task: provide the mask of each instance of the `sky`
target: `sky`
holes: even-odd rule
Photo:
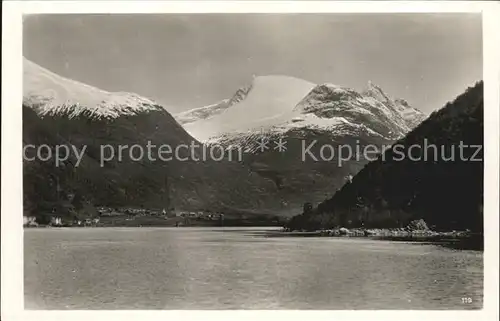
[[[232,96],[237,89],[251,83],[253,76],[274,75],[288,75],[319,84],[328,82],[362,91],[371,80],[392,97],[405,99],[413,106],[427,113],[440,108],[482,78],[482,27],[480,14],[358,14],[209,14],[63,15],[30,15],[23,18],[23,55],[28,59],[60,75],[110,91],[122,91],[133,92],[157,101],[174,113],[211,104]]]

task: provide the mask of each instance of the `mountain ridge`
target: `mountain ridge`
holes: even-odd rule
[[[357,227],[405,227],[411,220],[422,219],[434,229],[441,230],[463,230],[468,229],[478,232],[483,230],[482,196],[483,192],[483,83],[480,81],[439,110],[434,112],[418,126],[386,151],[384,156],[367,164],[364,168],[331,197],[320,203],[311,213],[295,216],[289,223],[290,229],[328,229],[336,226]],[[451,149],[461,144],[472,146],[481,146],[480,150],[473,148],[465,151],[466,160],[453,158],[450,162]],[[396,146],[402,146],[404,155],[408,155],[411,146],[422,146],[417,151],[418,157],[413,154],[414,161],[407,157],[398,162],[393,155],[399,155],[395,150]],[[426,144],[437,146],[425,152],[425,159],[423,149]],[[476,162],[471,159],[474,155],[478,157]]]
[[[368,161],[363,156],[346,162],[341,166],[337,165],[338,155],[329,162],[314,162],[301,160],[302,143],[318,142],[312,149],[316,155],[321,152],[321,146],[331,145],[333,149],[343,145],[351,147],[373,145],[379,147],[390,144],[407,133],[412,125],[409,120],[420,121],[403,117],[403,111],[410,109],[410,105],[403,106],[393,100],[376,85],[370,83],[373,93],[366,97],[354,90],[329,83],[318,85],[293,78],[292,88],[296,86],[302,89],[290,99],[288,83],[290,78],[271,76],[272,86],[266,89],[260,88],[259,92],[253,91],[257,87],[252,83],[253,90],[247,91],[238,104],[233,105],[220,112],[213,112],[210,116],[198,121],[194,120],[184,126],[191,134],[210,145],[221,145],[227,149],[237,147],[243,148],[246,152],[243,160],[244,164],[260,175],[274,182],[277,189],[277,199],[281,199],[281,204],[290,204],[292,199],[301,199],[317,202],[324,200],[328,192],[337,190],[344,184],[345,178],[356,174]],[[224,131],[210,138],[202,131],[207,128],[207,124],[213,124],[213,129]],[[230,127],[218,126],[222,119],[233,119],[241,125]],[[286,142],[286,151],[276,151],[274,144],[280,140]],[[266,76],[257,77],[257,85],[266,85]],[[230,117],[237,108],[244,112],[236,117]],[[276,104],[284,94],[288,97],[284,102]],[[269,142],[268,148],[262,148],[262,142]],[[197,131],[199,123],[202,130]],[[254,97],[260,93],[262,97]],[[426,117],[420,112],[421,118]],[[205,135],[198,136],[200,132]]]
[[[143,112],[154,111],[158,111],[162,109],[160,105],[154,101],[134,93],[122,92],[108,92],[98,88],[58,75],[49,70],[38,65],[23,57],[23,105],[34,108],[40,116],[48,115],[65,114],[69,117],[75,117],[81,114],[85,114],[89,117],[98,118],[115,118],[121,115],[132,115]]]
[[[167,162],[149,160],[146,156],[136,160],[126,156],[121,159],[115,157],[100,166],[101,146],[108,145],[113,147],[138,145],[144,147],[149,143],[156,146],[168,145],[174,148],[180,145],[200,144],[161,106],[154,104],[145,106],[139,105],[129,106],[121,100],[122,94],[116,99],[111,93],[58,76],[28,62],[24,71],[23,124],[23,144],[36,146],[47,145],[53,154],[57,145],[74,145],[80,150],[87,149],[78,168],[73,155],[57,168],[53,161],[38,160],[35,149],[28,149],[23,166],[25,216],[30,214],[45,216],[55,212],[70,217],[86,211],[90,213],[92,206],[170,208],[193,210],[205,209],[232,211],[238,208],[255,211],[276,210],[272,197],[274,186],[267,180],[250,171],[240,163],[223,160],[219,162],[211,160],[200,162],[190,159],[185,161],[174,158]],[[190,156],[188,149],[182,149],[179,158],[186,158]],[[104,95],[108,104],[101,104]],[[140,98],[139,102],[154,102]],[[99,94],[97,98],[91,96],[95,93]]]
[[[390,138],[379,134],[373,124],[354,121],[342,114],[331,117],[319,117],[312,112],[300,113],[293,109],[318,87],[312,83],[288,76],[257,76],[251,85],[240,88],[232,97],[210,106],[208,113],[192,114],[205,120],[221,116],[226,120],[234,119],[246,125],[265,123],[270,126],[258,126],[258,132],[248,125],[242,133],[237,123],[226,127],[235,130],[208,142],[208,146],[216,144],[226,147],[233,144],[250,150],[241,162],[222,161],[161,163],[144,160],[139,162],[110,160],[103,168],[98,167],[99,145],[145,145],[149,140],[155,145],[167,144],[171,145],[199,143],[185,128],[197,124],[193,122],[182,125],[160,105],[149,99],[130,93],[112,93],[62,77],[25,60],[23,99],[23,143],[39,145],[73,144],[78,147],[89,146],[81,167],[71,170],[74,160],[70,159],[64,170],[52,168],[49,163],[24,161],[25,177],[26,203],[42,207],[33,209],[46,213],[57,203],[54,193],[41,193],[36,190],[45,185],[54,190],[57,181],[65,195],[76,194],[88,204],[162,207],[167,206],[188,209],[206,208],[235,211],[279,213],[285,215],[295,215],[306,199],[316,202],[325,198],[327,192],[338,189],[348,177],[358,172],[367,161],[363,159],[340,167],[327,163],[302,162],[299,157],[301,140],[317,140],[323,144],[383,144],[392,142]],[[259,154],[255,148],[256,139],[266,134],[269,138],[288,137],[287,155],[271,151]],[[62,204],[71,203],[66,196]],[[329,100],[318,100],[328,105]],[[389,118],[387,126],[393,126]],[[28,186],[38,186],[35,190]]]
[[[342,118],[342,111],[330,108],[328,117],[323,117],[320,110],[326,107],[319,108],[318,104],[345,104],[347,99],[351,99],[350,104],[356,104],[358,113],[366,113],[369,117],[374,115],[368,110],[367,105],[373,110],[390,113],[391,121],[397,123],[397,127],[392,128],[380,134],[391,136],[387,138],[399,138],[424,119],[426,115],[419,110],[410,106],[404,99],[392,99],[378,86],[370,81],[367,90],[360,93],[352,89],[338,86],[330,83],[326,83],[318,85],[292,77],[271,75],[255,77],[251,85],[239,89],[233,97],[214,104],[189,110],[175,115],[176,119],[195,137],[203,141],[216,141],[218,135],[226,135],[232,133],[241,133],[257,131],[263,128],[275,126],[280,127],[287,123],[297,123],[301,117],[308,117],[310,123],[315,121],[319,124],[328,125],[325,120],[334,118],[334,114]],[[268,96],[254,98],[258,103],[250,102],[241,108],[247,107],[249,116],[239,117],[230,111],[250,97],[257,95],[252,89],[259,80],[262,84],[265,79],[272,79],[285,81],[282,89],[275,85],[279,90],[273,93],[273,86],[265,91]],[[287,79],[294,79],[295,83],[302,82],[303,91],[288,102],[282,105],[288,104],[289,108],[279,107],[273,114],[267,107],[273,105],[273,101],[280,100],[280,90],[289,91]],[[233,119],[242,118],[237,125],[226,126],[223,120],[228,120],[232,114]],[[244,95],[239,97],[238,102],[233,100],[242,89],[247,89]],[[267,109],[264,117],[258,118],[260,113],[259,109]],[[323,120],[305,116],[306,112],[324,119]],[[216,122],[218,116],[222,116],[217,124],[211,124]],[[311,104],[315,111],[311,113],[311,106],[306,106]],[[345,123],[345,119],[337,119],[341,122]],[[339,122],[333,121],[332,125]],[[297,125],[293,128],[301,126]]]

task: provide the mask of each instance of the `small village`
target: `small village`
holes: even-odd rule
[[[71,219],[66,216],[58,215],[54,213],[50,215],[49,224],[40,224],[35,216],[23,216],[23,226],[28,228],[33,227],[97,227],[110,225],[109,222],[117,222],[142,220],[140,218],[151,218],[169,220],[177,218],[175,226],[189,225],[190,220],[205,221],[224,221],[224,214],[219,212],[203,211],[192,211],[169,209],[151,209],[126,207],[120,208],[104,207],[96,207],[97,215],[93,217],[87,217],[83,219],[74,217],[76,218]]]
[[[187,218],[209,220],[219,220],[224,217],[224,213],[205,211],[190,211],[170,209],[156,209],[134,208],[120,208],[98,207],[97,209],[100,217],[126,216],[128,220],[132,220],[136,219],[140,217],[149,216],[162,217],[166,219],[178,217]]]
[[[34,216],[23,216],[23,226],[26,227],[87,227],[98,226],[100,219],[99,217],[82,219],[66,220],[59,216],[55,215],[50,217],[50,222],[47,224],[39,224]]]

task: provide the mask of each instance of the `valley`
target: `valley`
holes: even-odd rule
[[[401,99],[392,98],[374,83],[368,82],[366,90],[358,91],[332,84],[319,84],[288,76],[257,76],[246,86],[236,90],[233,96],[214,104],[171,115],[161,104],[132,93],[111,93],[60,76],[25,59],[24,64],[23,125],[23,142],[25,146],[52,146],[47,152],[58,151],[59,146],[67,145],[83,153],[67,154],[64,160],[46,161],[35,159],[39,153],[26,148],[24,165],[25,189],[24,198],[25,216],[34,217],[42,225],[48,223],[54,215],[68,222],[98,216],[97,206],[120,207],[163,208],[171,212],[208,210],[226,214],[226,224],[286,225],[293,229],[330,228],[336,226],[355,226],[368,221],[352,214],[338,214],[338,210],[329,210],[329,203],[339,207],[351,185],[356,186],[368,169],[380,162],[359,151],[372,146],[380,154],[386,146],[409,139],[422,127],[433,128],[441,125],[430,125],[437,116],[433,114],[429,120],[424,120],[427,116]],[[132,147],[139,146],[173,146],[201,146],[201,149],[177,148],[164,163],[150,156],[133,159]],[[405,216],[388,214],[358,194],[354,194],[366,208],[364,216],[377,218],[384,217],[385,225],[420,217],[411,211]],[[159,220],[155,218],[136,220],[108,220],[105,225],[142,225],[175,226],[183,225],[182,220],[171,220],[165,216]],[[220,155],[236,148],[240,150],[239,159],[214,158],[213,152],[208,159],[205,149],[217,147]],[[335,148],[357,150],[347,158],[333,152]],[[303,205],[313,204],[315,214],[304,219]],[[115,149],[121,146],[129,150],[128,157],[116,157]],[[326,146],[330,148],[328,160],[319,160],[313,155],[324,155]],[[282,150],[261,144],[282,141]],[[184,225],[214,224],[197,220]],[[304,158],[304,146],[310,146],[307,152],[314,157]],[[394,213],[407,211],[392,204]],[[109,155],[103,160],[103,150],[107,150]],[[436,134],[429,128],[430,136]]]

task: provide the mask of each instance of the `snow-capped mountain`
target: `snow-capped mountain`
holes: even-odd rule
[[[355,175],[368,161],[363,155],[338,164],[339,155],[335,155],[331,161],[316,161],[309,159],[303,160],[303,144],[317,143],[311,150],[313,154],[319,155],[321,146],[328,145],[334,147],[348,145],[354,150],[369,145],[380,147],[387,145],[402,137],[424,118],[424,114],[401,100],[393,100],[377,86],[369,82],[367,91],[361,92],[327,83],[319,85],[300,79],[284,76],[261,76],[255,78],[244,95],[238,95],[240,102],[231,104],[218,104],[186,112],[181,115],[177,115],[177,119],[190,115],[189,122],[184,122],[184,128],[194,137],[209,144],[219,144],[228,148],[240,147],[245,150],[244,163],[254,172],[273,181],[278,189],[277,197],[285,208],[293,208],[295,200],[309,201],[314,203],[324,200],[325,196],[333,193],[345,183],[345,178]],[[275,145],[281,139],[286,141],[286,152],[276,150]],[[262,141],[269,142],[268,148],[262,148]],[[204,111],[200,117],[195,116],[202,110]]]
[[[217,103],[210,105],[190,110],[177,114],[176,118],[179,123],[183,125],[200,120],[208,119],[223,112],[228,108],[236,104],[245,99],[252,87],[251,85],[238,89],[232,98],[223,100]]]
[[[182,125],[190,123],[196,121],[209,118],[213,116],[221,113],[230,106],[229,105],[230,99],[226,99],[214,104],[194,109],[183,112],[176,115],[177,121]]]
[[[361,93],[349,88],[345,88],[330,84],[317,85],[296,107],[296,111],[300,111],[303,114],[310,114],[314,115],[320,119],[323,127],[328,126],[334,127],[338,119],[343,119],[344,123],[348,123],[354,125],[363,125],[367,127],[375,133],[390,139],[397,139],[403,136],[412,129],[415,123],[419,123],[425,117],[423,113],[407,105],[403,105],[400,100],[393,100],[377,86],[369,81],[368,90]]]
[[[403,99],[398,98],[394,99],[387,95],[380,87],[369,81],[367,90],[363,91],[362,95],[371,96],[377,100],[388,106],[388,108],[397,113],[403,118],[407,126],[411,129],[415,128],[418,125],[427,117],[424,113],[417,109],[409,105],[409,103]]]
[[[483,82],[479,81],[475,85],[468,88],[460,95],[435,112],[398,142],[399,152],[409,155],[412,147],[429,144],[445,147],[440,150],[431,151],[427,158],[417,159],[413,158],[397,159],[390,156],[396,151],[392,148],[387,151],[388,157],[368,163],[347,185],[320,204],[307,216],[300,215],[293,218],[287,226],[292,229],[327,229],[336,226],[358,227],[405,226],[413,220],[422,219],[436,230],[471,230],[477,232],[483,232],[483,200],[484,168],[482,150],[466,151],[465,157],[450,162],[445,151],[453,149],[453,145],[465,144],[469,146],[482,146],[484,142],[483,125],[484,121],[483,90]],[[477,153],[476,161],[469,161],[472,153]]]
[[[341,167],[329,162],[304,162],[300,160],[301,140],[317,140],[322,144],[382,144],[391,141],[410,126],[405,118],[407,107],[400,103],[366,95],[359,97],[352,91],[335,88],[333,92],[341,91],[348,96],[332,103],[332,85],[316,85],[310,82],[288,76],[268,76],[256,77],[251,84],[238,90],[233,97],[213,105],[186,112],[174,119],[163,107],[151,100],[132,93],[111,93],[58,75],[25,59],[24,66],[23,110],[23,144],[56,146],[62,144],[88,147],[79,168],[74,167],[75,159],[71,158],[60,168],[49,162],[24,162],[25,201],[40,206],[33,211],[52,211],[52,205],[70,201],[56,199],[53,190],[60,189],[68,195],[80,195],[79,199],[98,205],[163,207],[167,204],[182,209],[210,208],[216,210],[252,211],[291,215],[297,213],[305,201],[321,201],[342,185],[348,176],[356,173],[366,164],[364,160],[349,162]],[[264,135],[269,138],[288,137],[287,154],[270,151],[264,153],[245,153],[243,162],[227,161],[151,161],[145,158],[137,162],[126,157],[122,160],[114,159],[100,167],[100,145],[169,145],[173,148],[181,144],[191,145],[193,137],[226,145],[234,144],[256,152],[255,142]]]
[[[296,78],[285,76],[260,76],[255,77],[251,85],[237,91],[235,95],[230,100],[231,103],[221,110],[216,106],[209,107],[210,110],[218,110],[221,112],[210,112],[210,117],[200,119],[184,124],[184,128],[192,135],[200,140],[205,141],[212,137],[226,133],[251,131],[252,129],[270,126],[284,122],[293,117],[293,108],[315,85],[309,82]],[[175,117],[179,120],[179,115]]]
[[[199,162],[192,160],[190,152],[181,148],[177,156],[163,162],[152,148],[152,160],[148,155],[133,161],[127,149],[120,158],[116,152],[119,147],[137,145],[145,150],[149,143],[153,146],[168,145],[175,151],[176,146],[197,143],[163,107],[146,98],[127,93],[110,93],[88,85],[59,76],[25,59],[24,65],[23,112],[23,143],[38,146],[73,145],[81,151],[86,148],[79,166],[75,166],[77,160],[73,154],[59,166],[55,166],[53,159],[46,162],[37,160],[34,148],[29,150],[27,157],[35,160],[24,162],[25,204],[34,214],[50,213],[56,208],[69,215],[81,205],[71,203],[70,194],[82,202],[101,206],[163,208],[169,206],[179,209],[196,210],[207,208],[214,210],[224,210],[233,209],[270,211],[280,205],[273,200],[274,185],[239,163],[225,160]],[[101,166],[102,146],[114,146],[115,156]],[[110,156],[111,152],[107,152],[106,157]]]
[[[133,93],[121,92],[112,93],[69,79],[60,76],[24,58],[23,63],[23,104],[36,110],[37,113],[42,116],[47,115],[66,114],[69,118],[84,114],[88,117],[97,118],[115,118],[121,115],[134,115],[142,112],[162,110],[162,108],[152,100],[145,98]]]
[[[397,109],[405,120],[410,128],[415,128],[423,121],[427,118],[427,115],[422,112],[419,110],[413,107],[411,107],[407,101],[403,99],[395,99],[394,102],[396,103],[396,107]]]
[[[244,96],[239,89],[235,96],[240,99],[228,99],[216,104],[195,109],[175,115],[179,122],[184,125],[187,131],[199,140],[215,142],[222,138],[266,132],[285,133],[289,130],[306,129],[317,129],[333,131],[348,127],[363,128],[375,135],[379,135],[391,140],[402,137],[426,117],[422,112],[410,106],[405,100],[391,98],[379,87],[370,82],[367,90],[360,93],[352,89],[329,84],[316,85],[307,81],[287,76],[261,76],[255,78],[250,86],[245,87]]]

